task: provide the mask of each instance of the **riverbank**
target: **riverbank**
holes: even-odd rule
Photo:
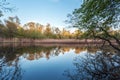
[[[6,38],[8,39],[4,38],[0,38],[0,43],[29,43],[33,44],[37,43],[42,44],[102,44],[103,42],[104,41],[100,40],[86,39],[88,40],[84,39],[81,40],[77,39],[23,39],[19,38],[21,39],[17,38],[10,38],[12,39],[8,38],[10,39]],[[111,41],[111,42],[115,44],[115,41]]]

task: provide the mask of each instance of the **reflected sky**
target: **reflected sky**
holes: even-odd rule
[[[74,64],[73,63],[75,58],[78,57],[84,57],[88,52],[92,54],[93,56],[97,51],[101,50],[95,46],[92,47],[94,48],[83,46],[51,46],[47,47],[39,46],[19,46],[15,47],[7,46],[3,46],[1,47],[0,48],[0,79],[2,80],[6,80],[7,77],[7,80],[42,80],[68,80],[70,79],[65,76],[64,75],[64,71],[67,70],[71,70],[75,68]]]
[[[20,58],[21,60],[22,67],[25,71],[25,75],[23,75],[23,79],[26,80],[36,80],[40,79],[45,80],[51,80],[49,79],[54,80],[66,80],[64,76],[62,76],[62,74],[64,70],[69,68],[70,70],[73,66],[72,61],[75,56],[77,56],[77,54],[75,55],[73,50],[69,50],[71,51],[65,53],[65,54],[60,53],[59,56],[55,56],[50,58],[49,60],[45,58],[39,58],[41,59],[31,61],[26,59],[22,57]],[[34,72],[34,76],[33,74]]]

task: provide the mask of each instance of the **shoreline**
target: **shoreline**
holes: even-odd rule
[[[86,47],[90,47],[88,48],[93,47],[100,47],[104,44],[91,44],[87,43],[81,44],[65,44],[51,43],[47,44],[49,43],[41,43],[43,44],[39,43],[0,43],[0,47],[31,47],[29,46],[34,47],[82,47],[80,48]],[[107,44],[105,44],[104,47],[111,47]]]
[[[83,39],[26,39],[22,38],[24,39],[16,38],[10,38],[12,39],[8,38],[0,38],[0,43],[35,43],[48,44],[54,43],[63,44],[76,44],[81,43],[79,44],[92,43],[101,43],[104,41],[100,40],[86,39],[87,40]]]
[[[0,44],[5,43],[18,43],[22,44],[26,43],[33,44],[72,44],[70,45],[79,44],[77,45],[82,44],[99,44],[101,45],[105,42],[102,40],[94,39],[96,40],[92,39],[32,39],[18,38],[10,38],[12,39],[8,38],[10,39],[6,38],[0,38]],[[113,40],[111,40],[112,44],[117,45],[115,41]],[[107,41],[105,44],[108,45]]]

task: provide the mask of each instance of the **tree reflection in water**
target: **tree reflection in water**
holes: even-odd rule
[[[0,57],[0,80],[21,80],[22,79],[21,74],[21,69],[19,63],[19,57],[15,56],[14,51],[15,50],[11,47],[10,49],[10,47],[6,49],[6,52],[5,50],[1,50]]]
[[[85,57],[80,57],[80,56],[75,58],[74,62],[75,68],[75,70],[71,71],[68,70],[64,72],[64,75],[68,77],[71,80],[120,80],[120,56],[116,55],[117,54],[107,53],[102,52],[98,52],[95,54],[91,54],[87,53],[83,56]]]
[[[19,58],[20,59],[21,59],[20,57],[24,58],[31,61],[32,60],[40,60],[38,59],[43,58],[50,59],[51,57],[55,57],[60,55],[61,54],[66,54],[71,50],[75,51],[73,53],[79,54],[83,51],[87,51],[92,53],[96,53],[96,52],[99,48],[100,47],[92,46],[92,48],[86,47],[88,46],[83,47],[83,45],[79,46],[49,46],[45,47],[41,46],[16,46],[18,47],[13,46],[13,48],[10,44],[10,46],[1,46],[0,49],[0,80],[21,80],[24,73],[21,66]],[[77,69],[75,70],[77,71],[76,74],[72,75],[71,76],[70,72],[66,72],[66,75],[72,79],[73,80],[78,80],[82,78],[83,79],[85,78],[86,80],[86,75],[88,75],[87,78],[94,78],[95,76],[95,79],[99,77],[99,75],[102,77],[104,77],[100,74],[109,75],[115,77],[119,76],[118,72],[117,72],[119,68],[119,57],[111,54],[106,54],[98,53],[96,54],[87,54],[83,59],[81,58],[76,58],[74,65],[75,65]],[[108,65],[109,62],[109,67]],[[114,68],[115,66],[115,70]],[[97,71],[98,69],[98,73]],[[110,71],[111,69],[111,73]],[[113,73],[114,71],[114,75]],[[97,74],[98,76],[96,76]]]

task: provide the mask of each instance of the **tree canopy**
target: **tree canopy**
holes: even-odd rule
[[[119,23],[120,19],[120,0],[95,0],[97,1],[93,0],[84,0],[83,3],[80,8],[76,9],[73,11],[72,15],[69,15],[70,19],[71,20],[67,20],[73,25],[71,26],[76,27],[88,33],[87,35],[90,36],[91,34],[94,38],[98,38],[106,41],[115,48],[117,48],[111,44],[110,39],[114,39],[120,46],[120,42],[117,37],[112,35],[111,33],[111,29],[115,29],[118,30],[117,34],[120,34],[119,29],[120,29],[119,25],[120,25]]]
[[[96,0],[85,0],[81,6],[80,8],[74,10],[72,17],[71,15],[71,20],[70,20],[72,23],[74,27],[79,27],[85,29],[94,28],[103,27],[101,26],[105,27],[105,26],[109,27],[107,26],[111,27],[111,26],[116,28],[120,26],[115,26],[118,25],[119,18],[120,16],[119,17],[120,13],[120,1],[118,0],[101,0],[103,1],[99,0],[95,1]]]

